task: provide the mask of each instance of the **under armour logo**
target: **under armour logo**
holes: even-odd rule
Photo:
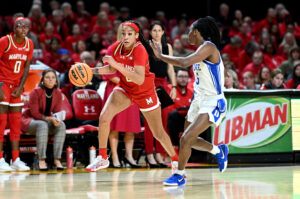
[[[88,107],[87,105],[85,106],[84,107],[84,111],[87,112],[92,111],[90,112],[95,112],[95,106]]]
[[[153,104],[153,101],[151,97],[148,99],[146,99],[147,105],[152,104]]]

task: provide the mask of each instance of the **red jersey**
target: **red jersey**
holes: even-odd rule
[[[140,94],[145,95],[149,92],[153,92],[154,88],[154,81],[155,75],[148,70],[150,70],[147,51],[141,43],[142,42],[137,42],[134,46],[130,51],[126,51],[123,47],[123,46],[122,42],[115,42],[112,46],[112,50],[113,54],[112,55],[115,60],[120,63],[126,68],[132,71],[134,71],[134,67],[137,65],[141,66],[145,66],[145,79],[142,85],[138,85],[132,81],[122,74],[121,73],[120,86],[127,92],[135,95]]]
[[[14,85],[19,86],[24,71],[24,67],[27,60],[31,60],[32,59],[33,51],[34,48],[32,40],[25,37],[25,41],[21,44],[18,44],[15,40],[13,34],[10,34],[1,38],[0,39],[0,81],[3,82]]]

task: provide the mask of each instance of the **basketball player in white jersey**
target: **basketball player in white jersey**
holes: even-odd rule
[[[186,128],[180,141],[179,162],[178,169],[171,177],[164,181],[163,185],[173,185],[177,186],[185,184],[185,166],[190,157],[192,148],[195,149],[209,152],[215,156],[218,163],[220,172],[224,172],[227,167],[227,163],[228,147],[224,144],[216,146],[206,141],[198,136],[210,126],[218,126],[225,115],[226,109],[226,100],[223,93],[224,87],[224,66],[219,52],[220,44],[220,34],[217,25],[212,17],[207,17],[203,18],[200,18],[191,25],[189,35],[189,42],[198,47],[196,51],[187,57],[176,57],[162,54],[159,45],[153,41],[150,43],[156,56],[163,61],[176,66],[187,67],[193,65],[193,69],[195,77],[194,88],[194,98],[188,111]]]

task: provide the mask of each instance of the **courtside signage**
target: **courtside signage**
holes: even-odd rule
[[[269,152],[288,152],[292,151],[291,140],[291,124],[290,101],[288,98],[275,96],[264,96],[260,97],[252,96],[247,97],[241,96],[234,96],[227,98],[227,111],[226,116],[218,128],[213,128],[213,142],[216,146],[224,143],[228,145],[230,149],[230,153],[246,153]]]

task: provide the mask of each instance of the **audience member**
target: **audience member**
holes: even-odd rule
[[[259,70],[258,81],[257,81],[261,86],[265,84],[271,80],[271,71],[269,67],[265,66],[264,66]]]
[[[54,165],[57,170],[63,170],[63,167],[60,161],[64,143],[66,134],[66,129],[65,125],[63,121],[64,120],[62,106],[63,95],[59,89],[59,84],[57,76],[55,71],[51,69],[46,69],[48,70],[43,71],[41,80],[38,87],[33,90],[30,94],[28,107],[23,111],[22,116],[22,130],[27,133],[36,135],[37,150],[39,161],[39,169],[43,171],[48,170],[48,167],[46,163],[46,154],[48,142],[48,138],[49,134],[54,134],[53,148],[54,160]]]
[[[225,80],[225,89],[228,90],[234,90],[239,89],[239,83],[237,75],[234,70],[228,69],[226,70],[224,71],[226,71]]]
[[[282,62],[279,68],[280,68],[282,72],[284,75],[285,79],[289,79],[291,77],[294,66],[293,64],[295,60],[296,60],[300,59],[300,47],[292,47],[289,52],[289,56],[288,60]]]
[[[260,88],[259,84],[256,84],[255,82],[255,78],[253,73],[249,71],[248,71],[244,73],[243,72],[242,78],[243,76],[243,83],[244,89],[249,89],[256,90]]]
[[[263,85],[260,89],[282,89],[287,88],[285,84],[284,83],[284,78],[283,74],[279,68],[275,69],[271,72],[271,80],[267,83]]]
[[[293,71],[291,77],[287,82],[287,88],[293,89],[297,88],[300,83],[300,60],[295,60],[294,63]]]

